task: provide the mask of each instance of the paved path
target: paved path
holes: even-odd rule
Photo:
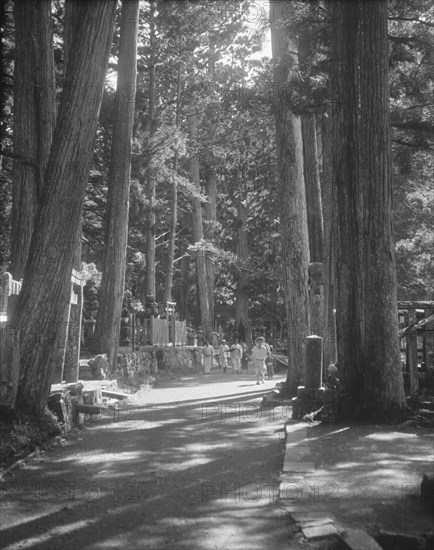
[[[35,459],[7,480],[2,489],[2,520],[1,547],[6,549],[61,550],[122,548],[129,549],[278,549],[298,548],[298,541],[290,544],[293,528],[287,514],[277,501],[284,446],[284,424],[290,412],[281,408],[260,410],[259,404],[264,393],[285,377],[280,375],[258,387],[253,375],[241,375],[214,373],[209,376],[193,375],[137,395],[138,406],[115,412],[79,434],[78,439]]]

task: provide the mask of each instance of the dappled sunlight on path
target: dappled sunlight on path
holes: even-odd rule
[[[264,409],[260,404],[262,396],[285,377],[280,376],[258,387],[253,376],[215,373],[210,376],[192,376],[135,395],[135,403],[111,416],[102,417],[97,424],[80,434],[76,443],[46,454],[40,461],[34,461],[5,482],[2,493],[2,545],[9,550],[21,548],[50,550],[123,548],[238,549],[287,548],[291,530],[290,520],[277,503],[279,480],[283,451],[283,426],[289,413],[281,407]]]

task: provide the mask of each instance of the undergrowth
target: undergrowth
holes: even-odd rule
[[[26,456],[38,448],[48,444],[54,437],[62,434],[62,427],[53,413],[46,409],[42,418],[36,421],[23,414],[16,413],[2,408],[0,411],[0,469],[6,468],[18,460]]]

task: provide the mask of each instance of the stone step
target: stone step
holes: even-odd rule
[[[383,550],[382,546],[377,543],[375,539],[374,539],[364,531],[360,529],[346,529],[345,533],[341,537],[340,550]]]

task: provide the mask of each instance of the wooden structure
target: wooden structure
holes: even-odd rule
[[[175,346],[180,345],[186,345],[187,341],[186,328],[186,321],[181,321],[174,319],[176,318],[168,319],[150,316],[152,317],[145,318],[142,325],[136,324],[136,331],[139,331],[139,335],[134,337],[134,341],[138,342],[145,345],[171,345]]]
[[[434,301],[398,301],[399,323],[399,333],[401,345],[401,352],[405,354],[405,365],[409,380],[409,390],[411,395],[416,394],[419,388],[419,370],[418,365],[424,364],[433,368],[434,340]]]
[[[7,319],[9,296],[13,295],[17,295],[20,293],[22,284],[21,281],[14,281],[10,273],[4,273],[1,278],[0,291],[0,322],[7,322]]]
[[[73,383],[78,381],[80,352],[82,319],[83,301],[83,288],[86,284],[86,279],[73,268],[71,276],[71,295],[67,319],[66,330],[66,337],[63,349],[63,355],[56,371],[52,383],[62,383],[66,377],[66,382]],[[78,325],[78,330],[70,331],[71,307],[77,306],[79,318]],[[65,360],[66,350],[69,345],[74,351],[75,356],[71,359],[72,367],[66,373],[65,364]],[[71,334],[76,341],[68,343],[68,336],[71,337]]]
[[[158,315],[156,304],[152,304],[155,307],[147,309],[147,315],[140,324],[135,316],[133,316],[133,332],[132,336],[133,344],[133,351],[136,343],[144,345],[173,345],[171,346],[183,345],[187,344],[186,321],[179,321],[175,312],[176,302],[167,302],[164,307],[160,307]]]
[[[19,362],[18,333],[14,325],[10,320],[22,285],[21,281],[14,281],[10,273],[4,273],[1,278],[0,291],[0,404],[14,407],[18,387],[19,369]]]

